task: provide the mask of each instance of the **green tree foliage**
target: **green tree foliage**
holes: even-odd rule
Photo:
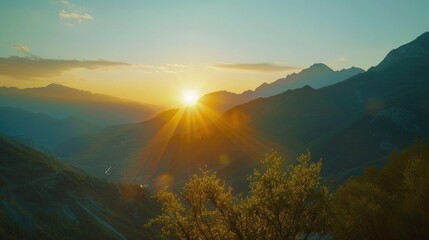
[[[350,180],[338,189],[335,195],[333,232],[336,239],[429,239],[429,161],[429,149],[427,145],[418,143],[399,154],[393,154],[388,164],[379,171],[374,168],[368,168],[363,177],[358,177]]]
[[[226,187],[225,182],[221,180],[213,173],[202,171],[200,175],[193,175],[178,194],[165,189],[157,193],[155,199],[162,205],[162,213],[150,221],[147,226],[151,226],[155,224],[161,224],[161,229],[164,236],[181,239],[307,239],[312,236],[320,236],[328,233],[328,228],[330,221],[328,210],[330,195],[328,188],[323,184],[320,176],[321,162],[315,163],[310,161],[310,153],[301,155],[298,159],[298,164],[294,166],[289,166],[285,169],[282,164],[282,158],[275,152],[266,155],[262,161],[263,169],[254,171],[253,175],[249,178],[250,191],[247,196],[233,194],[231,187]]]

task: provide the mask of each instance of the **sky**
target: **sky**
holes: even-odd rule
[[[323,62],[335,70],[354,66],[366,69],[379,63],[389,51],[411,41],[424,32],[429,31],[429,0],[385,0],[375,1],[327,0],[323,1],[313,0],[218,0],[214,1],[160,0],[155,1],[133,0],[86,0],[0,0],[0,86],[12,86],[21,88],[45,86],[51,83],[59,83],[67,86],[99,93],[103,93],[135,101],[161,105],[175,104],[181,99],[182,93],[190,89],[202,94],[223,89],[236,93],[255,88],[264,82],[271,82],[316,63]]]

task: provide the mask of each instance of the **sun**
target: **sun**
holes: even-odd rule
[[[196,104],[198,100],[198,96],[196,92],[193,90],[186,90],[183,94],[183,100],[184,104],[188,106],[192,106]]]

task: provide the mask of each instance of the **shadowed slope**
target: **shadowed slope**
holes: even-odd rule
[[[94,239],[94,237],[104,239],[150,239],[153,233],[142,228],[142,224],[150,217],[151,202],[145,197],[147,192],[136,186],[112,184],[102,180],[91,178],[81,174],[57,160],[43,153],[0,137],[0,224],[4,230],[0,234],[0,238],[7,239],[14,237],[18,239]]]
[[[50,150],[60,142],[62,142],[70,138],[95,132],[101,129],[98,125],[83,121],[79,119],[71,117],[65,119],[59,120],[40,113],[39,114],[28,112],[22,109],[6,107],[0,107],[0,132],[21,140],[29,145],[46,150]]]

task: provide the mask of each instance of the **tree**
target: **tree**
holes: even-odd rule
[[[398,154],[393,154],[385,167],[380,170],[369,168],[362,177],[355,177],[344,184],[337,190],[333,204],[334,209],[333,214],[334,218],[333,229],[335,239],[429,239],[429,161],[429,147],[420,142]]]
[[[321,162],[315,163],[311,162],[311,154],[308,152],[298,157],[298,164],[295,166],[288,166],[285,172],[283,171],[281,157],[277,154],[268,154],[262,162],[266,170],[261,174],[257,169],[251,177],[250,185],[251,189],[250,196],[246,201],[252,216],[254,216],[259,225],[258,230],[270,239],[306,239],[312,234],[327,234],[327,227],[329,223],[328,208],[330,196],[328,188],[322,184],[322,179],[320,175],[321,167]]]
[[[161,224],[162,234],[167,237],[173,237],[180,239],[307,239],[311,236],[321,236],[328,233],[330,218],[328,212],[328,205],[331,196],[327,187],[323,184],[320,176],[321,162],[313,163],[309,152],[300,156],[297,165],[284,168],[282,163],[283,159],[275,152],[271,152],[261,162],[264,169],[255,171],[249,178],[250,191],[246,196],[240,195],[234,196],[231,188],[225,186],[225,182],[219,179],[216,174],[202,170],[200,175],[193,175],[180,192],[176,194],[165,188],[156,194],[155,198],[162,206],[161,214],[150,221],[147,225]]]

